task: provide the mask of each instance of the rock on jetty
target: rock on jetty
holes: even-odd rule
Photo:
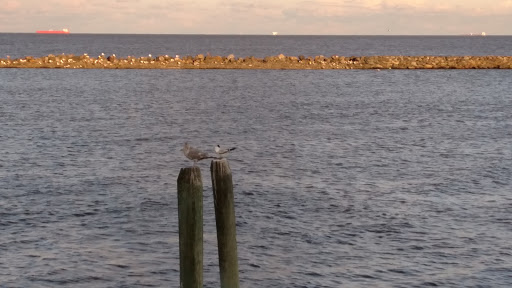
[[[322,55],[310,57],[302,56],[286,56],[282,54],[275,56],[268,56],[263,58],[249,57],[237,58],[232,54],[225,56],[198,55],[181,57],[177,55],[173,57],[167,55],[140,57],[131,57],[120,58],[115,55],[92,57],[86,54],[78,55],[50,55],[38,58],[30,56],[16,59],[0,59],[0,68],[61,68],[96,69],[512,69],[512,56],[353,56],[349,57],[335,55],[328,57]]]

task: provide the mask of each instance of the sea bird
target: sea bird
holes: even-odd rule
[[[227,155],[230,151],[232,151],[236,149],[236,147],[229,148],[225,149],[220,147],[220,145],[216,145],[215,148],[215,152],[222,158]]]
[[[194,166],[198,161],[209,158],[216,158],[214,157],[210,157],[207,153],[200,150],[191,146],[186,142],[185,143],[182,150],[185,156],[189,159],[194,161]]]

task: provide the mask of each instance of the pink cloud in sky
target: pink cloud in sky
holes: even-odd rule
[[[395,12],[411,14],[417,14],[420,18],[423,13],[453,13],[454,15],[463,13],[467,15],[475,14],[475,15],[484,13],[488,15],[495,14],[503,15],[512,13],[512,0],[491,0],[492,4],[485,0],[388,0],[365,0],[343,1],[321,0],[309,0],[307,1],[299,1],[294,7],[299,10],[309,11],[318,16],[338,16],[360,14],[377,14]]]
[[[5,9],[7,11],[13,11],[19,8],[21,5],[19,1],[9,0],[8,0],[2,8],[0,5],[1,9]]]
[[[378,34],[388,31],[381,27],[395,23],[400,23],[400,30],[395,30],[396,33],[419,34],[450,33],[454,31],[479,30],[499,34],[512,34],[512,8],[512,0],[279,0],[263,0],[257,1],[237,0],[62,0],[0,0],[0,20],[2,32],[32,32],[38,29],[68,27],[73,33],[149,33],[165,33],[266,34],[270,31],[278,31],[282,34],[311,34],[318,30],[322,33]]]

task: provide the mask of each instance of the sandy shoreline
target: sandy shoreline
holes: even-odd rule
[[[119,58],[114,55],[107,56],[103,55],[92,57],[86,54],[82,55],[63,55],[50,55],[38,58],[29,56],[15,59],[8,58],[0,59],[0,68],[57,68],[80,69],[512,69],[512,56],[354,56],[348,57],[335,55],[327,57],[321,55],[317,56],[286,56],[282,54],[275,56],[270,56],[262,58],[250,57],[238,58],[233,55],[223,56],[198,55],[182,57],[178,56],[172,57],[167,55],[157,56]]]

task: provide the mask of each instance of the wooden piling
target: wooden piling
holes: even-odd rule
[[[177,181],[178,187],[178,205],[179,227],[179,243],[180,265],[180,288],[203,288],[203,189],[201,172],[199,167],[181,168]]]
[[[230,168],[226,159],[220,160],[212,160],[210,169],[212,181],[217,233],[218,247],[221,288],[239,288],[239,277],[237,253],[236,230],[236,225],[232,176]]]

